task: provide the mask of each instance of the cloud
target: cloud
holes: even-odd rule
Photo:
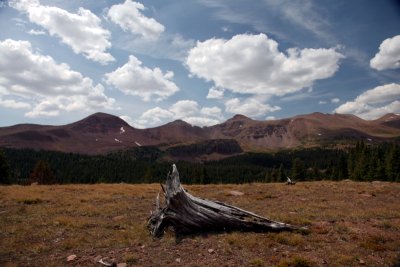
[[[263,103],[263,102],[258,99],[254,98],[249,98],[242,101],[237,98],[233,98],[225,102],[225,108],[226,112],[245,115],[251,117],[257,117],[266,115],[268,113],[280,110],[281,108],[277,106],[271,106],[268,104]]]
[[[218,124],[220,121],[214,118],[204,117],[186,117],[182,119],[191,125],[200,126],[198,127],[210,126]]]
[[[327,101],[321,100],[321,102],[320,100],[318,104],[322,105],[327,104]]]
[[[155,107],[144,112],[134,125],[139,128],[145,128],[149,126],[151,126],[160,125],[163,121],[167,120],[171,120],[174,116],[173,112],[170,111],[159,107]]]
[[[210,117],[221,118],[223,117],[221,108],[216,107],[203,107],[200,111],[201,114],[205,115]]]
[[[400,68],[400,34],[391,38],[385,39],[381,44],[379,48],[379,52],[370,60],[370,64],[371,68],[378,70],[393,69]]]
[[[143,4],[129,0],[127,0],[122,4],[113,5],[109,10],[107,15],[110,20],[118,25],[125,31],[130,31],[131,33],[139,35],[147,39],[157,39],[160,35],[165,29],[165,27],[154,19],[145,16],[140,12],[146,10]]]
[[[118,36],[116,43],[114,44],[120,48],[135,54],[141,54],[150,56],[154,58],[169,59],[180,61],[184,61],[188,55],[188,51],[194,46],[195,42],[191,39],[186,39],[179,34],[170,34],[166,33],[159,36],[157,40],[151,40],[143,38],[132,38],[132,36]]]
[[[173,120],[180,119],[185,121],[193,125],[199,126],[201,127],[214,125],[220,122],[224,119],[221,113],[221,109],[217,107],[204,107],[200,109],[199,105],[196,101],[190,100],[180,100],[173,104],[167,109],[156,107],[148,110],[143,113],[140,117],[134,124],[139,128],[154,127],[168,122]]]
[[[328,43],[337,44],[337,39],[332,32],[332,27],[330,21],[323,14],[327,11],[322,5],[318,5],[315,1],[268,0],[258,1],[246,6],[236,4],[235,1],[207,0],[200,0],[199,2],[214,9],[214,13],[217,18],[231,23],[249,25],[257,32],[267,32],[279,37],[280,39],[289,40],[295,40],[300,37],[304,38],[305,34],[311,33],[318,38],[323,40]],[[295,32],[288,30],[295,28]],[[300,31],[302,29],[305,31]]]
[[[89,10],[83,8],[79,8],[77,13],[71,13],[63,9],[57,7],[41,5],[38,0],[10,0],[9,5],[18,10],[26,13],[31,22],[41,26],[48,31],[50,35],[60,37],[61,41],[71,47],[76,54],[82,54],[88,59],[104,64],[108,63],[115,60],[111,54],[104,52],[112,46],[109,40],[111,36],[110,32],[101,26],[101,20]]]
[[[157,68],[152,69],[142,66],[142,62],[132,55],[130,55],[127,63],[121,67],[112,72],[105,74],[107,84],[112,85],[127,95],[140,96],[145,101],[150,101],[154,95],[157,101],[163,100],[180,90],[177,85],[172,81],[174,74],[171,70],[164,73],[161,69]]]
[[[224,89],[222,88],[214,87],[214,86],[210,88],[208,94],[206,98],[209,99],[219,99],[223,98],[224,93]]]
[[[8,39],[4,41],[0,41],[0,90],[3,96],[7,96],[10,100],[2,100],[2,106],[6,105],[21,108],[33,108],[24,115],[31,117],[46,116],[56,116],[62,111],[93,110],[106,108],[111,110],[114,106],[115,100],[105,95],[103,86],[99,84],[95,86],[90,78],[84,77],[81,73],[71,70],[66,63],[58,64],[51,57],[40,54],[33,51],[30,42],[26,41],[17,41]],[[21,99],[24,101],[17,101],[14,99]]]
[[[340,101],[340,99],[338,98],[332,98],[331,101],[331,103],[339,103]]]
[[[199,106],[197,102],[192,100],[180,100],[174,104],[168,109],[172,112],[173,112],[175,118],[181,118],[189,116],[194,114],[198,112],[199,110]]]
[[[391,84],[382,85],[366,91],[360,95],[353,101],[346,102],[334,110],[337,113],[353,114],[365,119],[375,119],[387,113],[400,113],[400,84],[391,83]]]
[[[31,107],[31,105],[29,103],[16,101],[13,99],[9,99],[3,100],[0,96],[0,106],[7,107],[5,108],[18,109],[30,109]]]
[[[255,35],[245,34],[233,36],[231,40],[219,39],[210,39],[203,42],[198,42],[196,46],[189,51],[189,55],[186,61],[186,64],[190,72],[207,81],[213,81],[215,86],[228,89],[236,93],[249,94],[264,94],[281,96],[291,93],[299,91],[304,88],[313,86],[314,81],[331,77],[339,68],[339,60],[344,57],[335,48],[323,49],[303,49],[291,48],[287,50],[287,55],[279,51],[277,42],[269,38],[264,34]]]
[[[331,27],[329,22],[320,14],[322,14],[321,10],[318,10],[312,1],[307,1],[297,2],[289,0],[281,1],[267,0],[265,1],[269,7],[275,7],[275,9],[283,15],[284,19],[288,19],[293,25],[300,26],[312,33],[318,37],[330,43],[336,42],[335,38],[330,32]]]
[[[33,35],[45,35],[46,33],[47,32],[40,30],[36,30],[32,29],[28,31],[28,34]]]

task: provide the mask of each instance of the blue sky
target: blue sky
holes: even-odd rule
[[[169,1],[151,0],[139,2],[132,1],[78,0],[61,1],[29,0],[0,1],[0,127],[21,123],[66,124],[100,111],[119,116],[136,128],[154,127],[180,118],[194,125],[207,126],[222,122],[239,113],[258,120],[277,119],[314,112],[355,114],[365,119],[375,119],[389,112],[400,113],[400,2],[387,0],[299,1],[286,0],[242,1],[208,0],[186,1]]]

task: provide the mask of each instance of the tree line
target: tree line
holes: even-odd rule
[[[335,180],[350,179],[358,181],[369,181],[376,180],[400,182],[400,146],[395,143],[385,143],[373,146],[358,142],[354,147],[345,149],[334,149],[314,148],[282,151],[275,153],[245,153],[216,161],[198,162],[192,162],[182,161],[176,162],[183,183],[190,184],[267,182],[284,182],[288,176],[297,181],[306,181],[326,179]],[[50,151],[37,151],[29,149],[14,149],[4,148],[0,153],[0,184],[28,184],[36,182],[40,184],[97,183],[148,183],[163,182],[171,168],[171,162],[165,160],[165,153],[156,147],[140,147],[105,155],[98,155],[94,156]]]

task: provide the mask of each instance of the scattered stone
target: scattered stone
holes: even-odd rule
[[[73,254],[73,255],[68,256],[66,260],[68,261],[66,262],[69,262],[74,260],[78,257],[77,256]]]
[[[214,253],[214,249],[208,249],[208,251],[210,254]]]
[[[359,264],[361,265],[365,265],[365,261],[361,259],[359,259]]]
[[[125,218],[125,216],[123,215],[118,215],[120,216],[116,216],[111,219],[114,221],[119,221]]]
[[[181,261],[181,258],[177,258],[174,260],[178,263],[182,262]]]
[[[229,191],[229,194],[233,196],[240,196],[244,195],[244,193],[239,191],[231,190],[233,191]]]

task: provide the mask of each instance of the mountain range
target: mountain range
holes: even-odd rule
[[[167,150],[179,157],[180,152],[188,153],[195,152],[200,149],[210,157],[214,154],[233,154],[245,151],[274,151],[294,148],[324,146],[342,146],[358,140],[362,140],[368,143],[377,143],[385,141],[399,140],[400,134],[400,115],[394,114],[387,114],[377,120],[365,120],[353,115],[316,113],[295,116],[290,118],[264,121],[254,120],[242,115],[237,115],[220,124],[208,127],[193,126],[181,120],[177,120],[155,128],[139,129],[130,126],[127,122],[116,116],[104,113],[96,113],[78,121],[70,124],[58,126],[27,124],[21,124],[5,127],[0,127],[0,147],[17,148],[29,148],[95,155],[108,153],[113,151],[144,146],[156,146],[162,149]]]

